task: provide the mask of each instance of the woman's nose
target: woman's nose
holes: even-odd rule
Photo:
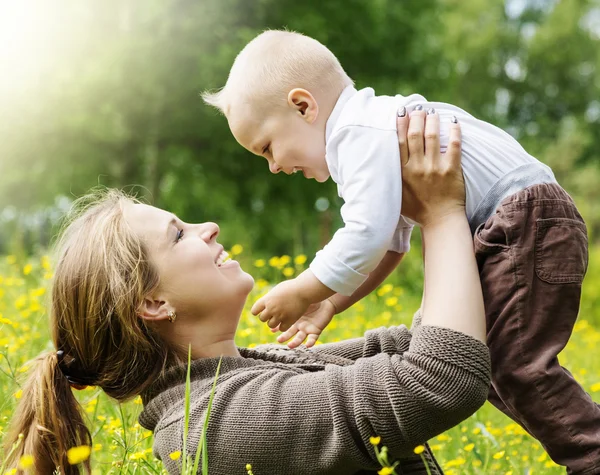
[[[270,161],[269,166],[271,173],[276,174],[280,172],[281,171],[281,167],[273,161]]]
[[[220,231],[219,227],[216,223],[210,222],[206,222],[201,225],[201,231],[200,233],[203,240],[208,243],[216,239]]]

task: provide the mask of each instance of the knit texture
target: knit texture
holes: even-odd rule
[[[209,471],[211,475],[244,474],[246,464],[251,464],[256,475],[368,474],[376,472],[379,467],[369,438],[376,435],[389,450],[390,460],[401,460],[397,472],[407,475],[425,475],[426,471],[421,459],[413,454],[414,447],[452,427],[471,415],[485,402],[490,382],[490,362],[488,349],[483,343],[460,332],[433,326],[417,326],[411,331],[404,326],[370,330],[361,338],[304,349],[291,350],[277,345],[266,345],[252,349],[240,348],[241,357],[223,357],[208,429]],[[186,366],[171,368],[143,394],[144,408],[139,419],[141,425],[154,432],[154,452],[164,463],[170,474],[180,473],[180,461],[171,461],[169,454],[182,449]],[[219,358],[193,360],[191,367],[191,412],[187,447],[194,450],[198,443]],[[427,447],[426,453],[432,474],[442,473]]]

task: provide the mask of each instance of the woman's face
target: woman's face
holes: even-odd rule
[[[143,204],[126,205],[124,212],[125,220],[136,234],[141,237],[158,272],[160,280],[156,298],[167,302],[176,310],[178,317],[191,318],[237,312],[237,318],[254,283],[253,278],[242,270],[238,262],[233,260],[222,262],[224,255],[223,246],[218,243],[219,227],[214,223],[191,224],[185,223],[169,212]]]

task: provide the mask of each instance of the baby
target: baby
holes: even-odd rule
[[[570,196],[557,184],[551,169],[527,153],[510,135],[450,104],[430,102],[420,95],[376,96],[371,87],[357,91],[334,54],[315,39],[287,31],[266,31],[255,38],[238,55],[222,90],[202,95],[205,101],[222,111],[236,140],[246,149],[266,159],[272,173],[298,173],[321,182],[333,178],[344,201],[341,211],[344,224],[300,276],[277,285],[254,305],[251,311],[273,328],[285,330],[280,342],[295,336],[292,347],[306,339],[310,347],[335,313],[341,312],[374,289],[388,276],[408,250],[413,223],[402,216],[402,177],[396,125],[398,116],[426,114],[440,117],[442,150],[447,146],[449,123],[460,121],[462,133],[462,162],[466,191],[466,212],[472,229],[486,305],[488,336],[494,374],[489,400],[540,440],[554,461],[568,467],[569,473],[600,473],[600,409],[566,370],[559,365],[557,355],[569,339],[578,312],[582,281],[587,267],[587,229]]]

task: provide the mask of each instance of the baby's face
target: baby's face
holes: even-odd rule
[[[325,125],[319,121],[308,123],[290,109],[281,108],[281,110],[273,111],[259,118],[256,113],[240,114],[245,117],[228,117],[229,124],[232,132],[237,141],[245,148],[255,154],[266,158],[271,172],[276,173],[283,172],[289,174],[300,172],[307,178],[311,178],[321,182],[326,181],[330,176],[325,157]]]

